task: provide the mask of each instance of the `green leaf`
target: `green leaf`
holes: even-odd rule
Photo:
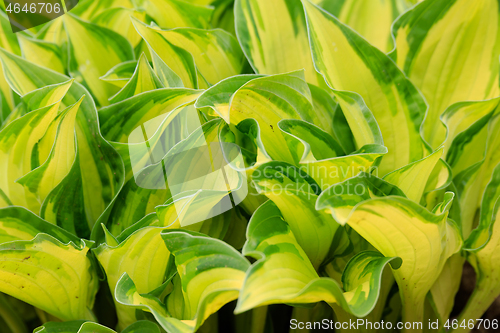
[[[205,30],[190,28],[177,28],[177,29],[157,31],[163,38],[171,44],[188,52],[193,56],[199,75],[198,81],[201,88],[201,82],[207,81],[210,86],[215,84],[222,80],[235,75],[241,74],[246,64],[245,57],[237,41],[232,35],[225,31],[220,29],[210,30]]]
[[[386,181],[368,173],[363,172],[354,177],[343,181],[328,188],[321,193],[316,203],[316,209],[321,210],[327,210],[338,223],[345,225],[357,204],[366,200],[373,198],[391,196],[398,196],[405,197],[404,192],[396,186]]]
[[[183,321],[170,317],[164,304],[157,298],[148,294],[139,294],[133,281],[125,272],[124,274],[120,279],[115,290],[116,300],[122,304],[127,306],[131,306],[151,313],[159,324],[166,330],[169,332],[178,333],[189,333],[194,331],[194,323],[189,320]]]
[[[217,206],[228,199],[227,191],[213,191],[202,190],[192,193],[188,192],[184,192],[167,200],[166,204],[155,207],[159,219],[163,225],[169,226],[170,229],[182,228],[186,230],[201,232],[215,238],[223,238],[231,221],[232,210],[223,213],[223,207],[217,211]],[[221,215],[214,215],[214,210]],[[231,203],[227,204],[231,207]]]
[[[284,132],[289,134],[301,142],[304,148],[301,159],[302,161],[319,160],[346,155],[345,153],[339,142],[338,142],[330,135],[314,125],[308,122],[301,120],[289,119],[285,119],[278,122],[278,127]]]
[[[66,71],[66,66],[63,60],[63,52],[57,44],[25,37],[21,35],[19,41],[23,57],[29,61],[40,66],[45,67],[64,74]]]
[[[154,212],[156,206],[164,204],[171,194],[166,187],[163,166],[152,168],[160,173],[145,177],[142,182],[139,176],[145,167],[160,162],[170,149],[182,140],[187,138],[194,128],[200,125],[197,112],[191,105],[183,106],[190,103],[198,96],[199,92],[186,89],[165,89],[139,95],[122,102],[101,111],[105,117],[101,118],[101,123],[105,132],[110,125],[109,133],[109,140],[120,140],[128,143],[113,143],[125,162],[126,174],[126,182],[115,205],[109,209],[109,220],[106,224],[113,234],[117,235],[123,230],[149,213]],[[155,180],[162,179],[157,183],[149,182],[151,186],[145,186],[154,176],[161,177]],[[121,112],[125,113],[125,117],[114,118]],[[149,111],[154,118],[147,120]],[[192,126],[190,122],[199,123]],[[119,134],[120,138],[112,137]],[[109,121],[105,120],[110,115]]]
[[[53,20],[46,23],[40,30],[37,35],[37,39],[44,41],[53,43],[57,45],[62,46],[67,42],[67,35],[64,28],[63,17],[58,17]]]
[[[192,132],[189,136],[172,147],[161,160],[149,165],[140,171],[139,175],[135,177],[137,184],[145,188],[156,189],[167,188],[172,197],[167,200],[165,205],[170,207],[158,207],[157,211],[161,219],[170,224],[178,218],[181,226],[186,226],[213,217],[226,211],[239,204],[246,194],[246,174],[242,172],[243,162],[237,146],[231,146],[220,141],[220,132],[225,128],[225,124],[219,119],[214,119],[204,124]]]
[[[394,270],[399,269],[402,263],[401,259],[397,257],[390,258],[386,257],[379,253],[374,251],[363,251],[351,258],[344,269],[342,276],[342,282],[343,288],[347,292],[343,294],[351,308],[355,308],[359,311],[363,311],[363,313],[368,313],[372,311],[379,300],[383,272],[389,263]]]
[[[114,333],[115,331],[109,328],[99,324],[90,322],[85,322],[87,323],[82,324],[80,328],[77,333]]]
[[[33,333],[116,333],[114,330],[93,322],[83,322],[80,320],[76,321],[62,322],[49,322],[35,329]]]
[[[134,232],[124,239],[118,244],[111,244],[103,243],[93,251],[104,270],[106,272],[107,280],[110,289],[114,294],[117,283],[125,272],[135,281],[137,290],[141,293],[147,293],[151,292],[162,285],[165,281],[168,272],[167,268],[170,254],[164,243],[160,233],[163,228],[159,227],[145,227]],[[119,321],[118,326],[119,331],[123,329],[137,320],[135,309],[121,304],[115,300],[115,304]]]
[[[248,260],[233,248],[221,241],[201,235],[190,234],[186,232],[172,231],[163,231],[162,236],[166,245],[174,256],[177,269],[181,281],[186,306],[184,310],[184,319],[190,319],[196,321],[196,327],[200,326],[209,315],[217,311],[219,307],[238,297],[238,293],[243,283],[245,273],[250,266]]]
[[[75,161],[76,153],[75,130],[75,124],[77,113],[84,97],[77,102],[77,103],[62,111],[55,120],[50,124],[44,137],[37,143],[37,147],[40,157],[47,156],[46,161],[35,169],[17,179],[16,182],[24,186],[30,192],[34,194],[38,201],[42,204],[53,188],[54,188],[67,176]],[[55,139],[51,134],[55,132]],[[42,162],[45,159],[41,158]]]
[[[346,153],[350,153],[355,152],[356,148],[354,136],[340,106],[337,104],[333,111],[333,122],[335,125],[333,128],[334,136],[342,145]]]
[[[299,166],[317,182],[322,191],[334,184],[355,176],[361,172],[378,172],[378,165],[380,160],[387,152],[387,147],[376,145],[367,145],[349,155],[322,159],[313,159],[302,161]]]
[[[72,77],[87,87],[95,98],[99,105],[103,106],[108,104],[108,98],[114,94],[116,88],[103,81],[98,79],[108,72],[112,67],[125,61],[134,60],[134,55],[133,50],[130,44],[125,38],[113,31],[82,20],[72,14],[64,15],[64,26],[68,35],[69,45],[69,71]],[[93,45],[89,48],[87,45]]]
[[[237,298],[249,263],[243,256],[231,247],[219,240],[195,233],[188,233],[183,231],[173,230],[162,232],[162,236],[168,248],[174,256],[182,288],[182,296],[185,303],[184,311],[179,318],[169,316],[164,305],[150,295],[142,295],[138,293],[133,281],[125,273],[116,286],[116,298],[120,303],[134,306],[151,311],[155,318],[164,329],[170,332],[195,332],[207,318],[225,304]]]
[[[309,87],[304,79],[303,71],[263,77],[247,76],[238,76],[224,80],[212,87],[202,94],[195,104],[196,108],[210,107],[227,122],[235,125],[248,118],[254,118],[258,122],[261,138],[266,151],[273,159],[280,160],[295,164],[301,156],[295,156],[287,147],[286,134],[279,130],[278,123],[281,119],[301,119],[315,123],[316,117],[313,109]]]
[[[64,243],[72,242],[76,244],[80,241],[77,237],[62,229],[44,220],[22,207],[9,207],[0,209],[0,223],[2,227],[0,233],[0,244],[18,240],[30,240],[36,237],[40,233],[47,234],[55,238]]]
[[[193,57],[190,53],[168,42],[161,34],[160,30],[147,25],[135,19],[132,19],[135,28],[147,44],[151,54],[155,70],[165,86],[170,86],[175,87],[180,80],[185,88],[198,88],[198,79],[196,67]]]
[[[381,131],[378,124],[371,111],[369,110],[361,96],[355,93],[346,91],[338,91],[334,90],[333,93],[339,104],[353,134],[357,150],[367,144],[374,144],[383,145],[384,143]]]
[[[390,51],[393,47],[393,43],[391,33],[391,27],[394,20],[409,8],[411,4],[406,0],[382,0],[378,1],[364,0],[346,0],[342,1],[332,0],[312,0],[317,4],[336,17],[341,21],[356,31],[370,43],[384,52]]]
[[[68,176],[48,195],[42,208],[41,215],[46,220],[71,228],[83,236],[88,236],[91,227],[108,206],[113,201],[123,184],[123,163],[120,157],[107,141],[102,138],[98,127],[97,112],[93,100],[89,97],[82,101],[77,117],[76,128],[76,135],[78,151],[76,161]],[[4,66],[8,70],[6,78],[14,91],[21,95],[27,94],[39,88],[54,84],[67,83],[68,77],[35,65],[9,53],[0,50],[0,57]],[[66,106],[74,104],[84,95],[90,96],[87,90],[74,81],[60,104]],[[81,222],[86,220],[86,224]]]
[[[500,41],[498,34],[500,27],[499,23],[500,6],[497,0],[478,1],[458,0],[434,0],[423,2],[401,16],[395,23],[393,28],[396,44],[396,48],[393,55],[398,65],[422,92],[429,104],[429,108],[423,126],[423,137],[433,148],[437,148],[445,139],[445,130],[438,118],[450,104],[461,101],[490,99],[499,95],[499,71]],[[439,75],[429,75],[429,73],[439,73]]]
[[[347,268],[343,277],[344,283],[347,287],[346,292],[342,290],[337,282],[330,278],[320,278],[309,261],[306,254],[298,244],[294,235],[278,209],[271,200],[261,206],[252,217],[247,232],[247,241],[243,249],[243,254],[258,259],[247,272],[244,285],[242,287],[235,312],[240,313],[256,307],[268,304],[285,303],[315,303],[323,300],[333,306],[337,303],[342,309],[363,318],[372,310],[376,303],[380,287],[380,280],[385,264],[397,258],[385,258],[378,253],[363,252],[352,259]],[[361,277],[358,272],[365,272]]]
[[[343,156],[342,149],[331,136],[312,125],[300,120],[283,120],[278,123],[280,129],[291,137],[284,136],[289,148],[296,160],[299,160],[299,167],[313,178],[322,190],[338,182],[354,176],[360,172],[369,172],[376,171],[381,156],[387,153],[387,148],[376,144],[363,146],[360,150],[356,151],[349,155]],[[298,126],[302,127],[299,131]]]
[[[0,68],[0,127],[2,127],[8,120],[14,105],[12,91],[10,87],[4,77],[3,68]]]
[[[500,113],[496,113],[481,130],[482,144],[477,143],[476,149],[480,150],[481,154],[480,159],[457,175],[455,175],[454,181],[457,186],[457,191],[460,196],[461,219],[464,237],[468,237],[470,231],[473,227],[474,219],[477,210],[480,206],[484,191],[493,175],[494,169],[500,162],[500,136],[497,134],[500,129]]]
[[[390,173],[383,177],[384,180],[397,186],[405,193],[408,198],[418,203],[420,202],[427,183],[430,178],[432,172],[436,166],[441,161],[440,159],[443,153],[443,149],[440,149],[421,160],[412,163],[404,167]],[[446,180],[452,176],[448,173],[448,177],[445,178]],[[438,185],[441,186],[447,182],[445,181]],[[451,178],[449,182],[451,182]]]
[[[482,200],[478,227],[474,229],[467,240],[465,241],[464,248],[467,252],[467,260],[471,263],[475,270],[477,278],[475,288],[464,309],[459,318],[462,320],[466,320],[478,318],[486,311],[500,293],[500,269],[496,263],[499,259],[500,234],[499,230],[500,212],[500,165],[496,165],[491,178],[485,190]]]
[[[454,174],[456,175],[475,164],[484,157],[484,150],[488,129],[488,124],[494,115],[500,113],[500,98],[495,98],[490,100],[468,102],[461,102],[451,105],[443,114],[441,118],[447,129],[447,138],[444,147],[447,161],[452,169]]]
[[[276,0],[272,1],[260,0],[236,0],[234,10],[236,34],[246,56],[256,73],[263,74],[279,74],[304,69],[306,81],[320,87],[324,80],[315,72],[310,52],[304,15],[300,0]]]
[[[62,320],[93,319],[93,315],[90,310],[97,290],[97,278],[87,255],[89,249],[82,240],[78,245],[72,242],[64,244],[48,234],[40,233],[31,240],[21,240],[4,243],[0,245],[0,251],[2,259],[0,266],[0,291],[33,305]]]
[[[318,118],[319,122],[314,124],[329,134],[333,136],[338,140],[339,139],[336,135],[336,131],[339,125],[335,120],[333,115],[338,105],[328,91],[315,85],[309,84],[314,110]]]
[[[134,8],[132,0],[104,0],[97,2],[90,0],[80,0],[77,6],[70,11],[76,15],[85,20],[90,20],[109,8],[117,7]]]
[[[315,268],[319,267],[327,255],[339,224],[327,214],[323,212],[318,212],[315,208],[315,204],[318,197],[319,188],[312,178],[305,174],[302,170],[284,162],[268,162],[256,168],[251,177],[258,193],[263,194],[271,200],[278,207],[296,238],[298,243],[302,248]]]
[[[453,222],[447,219],[448,211],[453,194],[451,195],[444,211],[437,214],[431,213],[421,206],[406,198],[391,196],[366,200],[358,203],[348,217],[347,224],[351,227],[384,255],[390,257],[400,257],[403,261],[400,269],[393,273],[401,293],[403,308],[403,320],[419,322],[423,321],[425,296],[439,276],[446,260],[460,249],[462,242],[459,229]]]
[[[17,55],[21,55],[21,52],[19,44],[18,37],[17,39],[18,34],[12,32],[12,28],[11,28],[9,19],[7,15],[4,11],[0,11],[0,25],[2,33],[0,40],[0,47],[4,49],[9,52],[13,53]]]
[[[150,321],[142,320],[134,323],[129,326],[124,330],[121,332],[126,333],[160,333],[160,329],[159,329],[158,325]]]
[[[56,73],[52,71],[46,70],[0,48],[0,58],[2,62],[4,75],[12,90],[21,96],[50,84],[54,84],[69,80],[69,78],[61,74]]]
[[[109,100],[111,104],[114,104],[121,101],[144,92],[162,88],[164,87],[162,83],[158,77],[150,66],[144,53],[140,57],[137,63],[137,66],[133,75],[127,83],[116,95],[112,96]]]
[[[131,16],[136,18],[141,21],[146,21],[146,13],[141,11],[135,10],[130,8],[118,7],[113,8],[111,7],[103,11],[93,18],[92,22],[98,25],[109,29],[121,35],[131,43],[132,47],[136,47],[142,39],[135,29],[130,18]]]
[[[41,203],[37,200],[36,196],[21,185],[15,181],[30,172],[34,166],[38,166],[41,159],[42,163],[48,156],[52,142],[49,143],[44,154],[38,151],[38,143],[46,134],[47,129],[52,123],[56,130],[60,122],[56,119],[60,103],[62,96],[55,96],[60,99],[50,106],[45,107],[29,113],[25,116],[10,123],[0,133],[0,172],[2,179],[0,187],[5,195],[12,204],[26,207],[36,212],[40,210]],[[48,133],[48,142],[54,139],[55,133]],[[66,92],[70,86],[66,85],[62,92]]]
[[[119,88],[123,88],[126,84],[132,77],[136,69],[137,65],[137,61],[131,60],[132,61],[127,61],[119,64],[110,69],[104,76],[100,77],[100,79],[114,85],[118,86]]]
[[[21,99],[23,104],[25,108],[26,113],[35,110],[51,105],[57,102],[62,100],[66,95],[74,82],[74,78],[65,82],[47,85],[26,94]]]
[[[212,236],[223,238],[227,229],[228,217],[215,218],[215,216],[231,209],[241,201],[246,193],[246,176],[228,166],[224,159],[226,157],[233,163],[240,164],[240,158],[232,151],[223,152],[224,144],[218,139],[222,124],[220,119],[215,119],[193,130],[186,121],[198,118],[197,110],[191,107],[179,108],[169,113],[158,130],[146,143],[137,144],[132,142],[128,144],[119,144],[121,154],[131,154],[126,164],[128,170],[127,183],[120,195],[121,199],[113,209],[109,223],[111,232],[115,235],[138,219],[156,209],[162,225],[167,226],[171,225],[186,226],[191,230],[202,230]],[[210,218],[210,222],[191,226],[189,226]],[[190,162],[196,160],[196,165]]]
[[[444,324],[449,317],[453,309],[455,301],[454,297],[457,293],[459,291],[462,278],[464,262],[465,260],[460,253],[456,253],[447,260],[438,278],[432,287],[428,296],[438,316],[439,321]]]
[[[308,25],[308,29],[315,67],[325,78],[330,87],[339,90],[353,91],[359,94],[364,100],[376,119],[383,137],[385,145],[389,151],[382,161],[380,171],[382,175],[424,157],[424,144],[419,133],[419,128],[425,114],[426,108],[425,102],[418,91],[389,57],[366,41],[336,18],[318,7],[307,0],[303,0]]]
[[[245,85],[255,79],[264,78],[264,75],[258,75],[253,74],[249,75],[239,75],[222,81],[218,83],[203,94],[196,100],[196,108],[204,108],[209,107],[215,111],[217,115],[218,115],[228,122],[230,119],[230,105],[232,101],[232,97],[240,88],[245,87]]]
[[[161,28],[170,29],[180,27],[191,27],[195,28],[206,29],[210,27],[210,20],[213,12],[213,8],[179,0],[151,0],[145,1],[142,4],[146,11],[155,21]]]
[[[57,322],[48,322],[34,330],[34,333],[74,333],[78,332],[80,328],[87,321],[81,320],[75,320],[77,321]]]
[[[151,131],[147,133],[154,133],[168,113],[176,108],[190,104],[200,95],[201,91],[190,89],[171,89],[167,88],[147,92],[137,95],[129,99],[103,108],[99,110],[99,118],[101,130],[105,138],[109,141],[127,143],[131,134],[134,130],[150,121]],[[163,116],[163,118],[157,119],[158,116]]]

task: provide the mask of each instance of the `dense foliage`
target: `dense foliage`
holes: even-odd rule
[[[0,139],[0,331],[9,333],[40,332],[231,332],[248,333],[289,331],[290,322],[312,322],[326,319],[341,323],[363,318],[370,322],[423,323],[423,327],[406,327],[405,332],[427,331],[429,320],[457,332],[468,332],[500,293],[500,171],[500,0],[311,0],[81,0],[73,10],[47,24],[13,34],[5,10],[1,12]],[[448,323],[466,260],[476,269],[476,288],[453,327]],[[376,330],[361,326],[359,332]]]

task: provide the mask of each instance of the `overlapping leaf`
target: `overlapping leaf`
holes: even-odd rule
[[[69,46],[69,71],[72,77],[87,87],[95,98],[97,103],[103,106],[108,104],[107,99],[115,93],[115,87],[98,79],[114,66],[125,61],[134,60],[134,53],[129,41],[114,31],[84,21],[70,14],[64,16],[64,26],[68,34]],[[91,49],[83,45],[92,45]]]
[[[446,197],[444,209],[436,214],[431,213],[421,206],[403,197],[392,196],[369,199],[360,202],[349,212],[344,212],[344,221],[385,256],[399,256],[403,261],[401,268],[393,273],[400,290],[403,306],[403,320],[410,321],[422,321],[424,314],[424,304],[426,295],[438,277],[447,259],[460,250],[462,243],[460,232],[457,226],[447,218],[453,195]],[[334,210],[339,203],[341,208],[351,208],[353,203],[346,203],[341,200],[330,200],[329,204],[323,205]],[[341,215],[337,213],[337,218]]]
[[[328,0],[311,0],[356,31],[365,38],[373,45],[385,52],[390,51],[393,47],[391,32],[391,28],[393,21],[410,7],[410,1],[404,0],[383,0],[379,1],[363,0],[348,0],[344,1]]]
[[[235,312],[239,313],[252,308],[268,304],[283,303],[315,303],[321,301],[340,306],[343,310],[361,317],[367,315],[373,308],[377,300],[380,286],[380,279],[385,265],[396,258],[386,258],[375,252],[365,252],[352,259],[345,271],[343,276],[346,293],[335,280],[328,278],[320,278],[316,272],[304,251],[298,244],[294,235],[278,209],[272,202],[268,201],[261,206],[252,217],[247,232],[247,241],[243,249],[245,255],[251,256],[258,260],[248,269]],[[357,273],[361,271],[366,272],[361,276]],[[396,261],[395,268],[399,265]]]
[[[256,72],[260,74],[279,74],[304,69],[307,82],[319,86],[322,80],[314,69],[308,42],[304,15],[300,0],[279,0],[271,1],[259,0],[255,1],[245,0],[236,0],[235,5],[235,23],[238,39],[250,63]],[[278,14],[280,19],[275,19]]]
[[[423,136],[435,149],[444,141],[445,131],[438,117],[454,102],[473,100],[481,100],[499,96],[500,91],[499,84],[499,64],[498,59],[500,54],[499,23],[500,5],[497,0],[478,1],[456,0],[434,0],[422,2],[400,17],[395,23],[393,29],[396,42],[396,48],[393,55],[398,65],[421,91],[430,105],[423,126]]]
[[[167,268],[170,254],[163,241],[160,235],[161,227],[145,227],[134,232],[129,235],[129,233],[123,235],[116,240],[117,244],[112,243],[113,239],[112,236],[108,236],[109,242],[105,244],[101,244],[94,252],[105,272],[110,290],[114,293],[118,281],[125,272],[134,280],[139,292],[144,293],[151,292],[162,285],[165,281],[168,272]],[[115,301],[119,321],[118,325],[118,329],[123,329],[137,320],[135,309],[129,307],[121,304]]]
[[[194,332],[210,314],[214,313],[223,305],[237,298],[249,263],[240,253],[221,241],[198,234],[173,230],[164,232],[162,236],[168,248],[174,256],[182,288],[183,312],[175,317],[171,317],[162,303],[150,295],[142,295],[138,293],[133,281],[126,274],[121,278],[116,289],[117,300],[122,303],[151,311],[155,318],[163,328],[170,332]]]
[[[0,246],[0,290],[4,293],[8,294],[35,306],[62,320],[93,319],[92,308],[97,287],[97,278],[93,265],[87,255],[89,248],[85,242],[23,209],[18,207],[0,209],[0,222],[2,226],[2,242]]]
[[[75,127],[77,152],[75,161],[69,173],[49,194],[46,198],[41,209],[41,216],[47,220],[70,229],[81,235],[89,235],[89,230],[111,202],[123,184],[123,163],[116,151],[102,138],[98,127],[96,107],[87,90],[77,82],[73,82],[69,88],[62,86],[56,95],[50,94],[43,98],[43,92],[39,94],[33,93],[33,104],[36,100],[39,108],[48,106],[38,104],[42,101],[54,103],[57,99],[57,94],[63,93],[67,89],[61,104],[68,106],[74,104],[86,94],[90,98],[84,98],[80,105]],[[9,53],[2,51],[0,55],[7,79],[13,90],[21,95],[25,95],[39,88],[63,83],[69,81],[68,77],[37,66]]]
[[[419,133],[419,127],[423,120],[426,109],[425,101],[414,86],[390,58],[369,43],[333,16],[313,4],[308,0],[302,0],[305,8],[312,53],[316,69],[324,76],[328,84],[334,89],[352,91],[360,94],[375,117],[382,133],[385,145],[390,152],[383,159],[380,170],[382,175],[420,159],[424,157],[424,145]]]
[[[499,189],[500,179],[500,168],[498,165],[494,170],[491,179],[486,188],[481,205],[479,225],[471,234],[464,244],[469,262],[473,265],[477,275],[476,286],[473,293],[460,317],[460,320],[466,320],[473,319],[486,311],[500,293],[500,284],[497,282],[500,277],[500,272],[496,263],[498,259],[500,240],[499,226],[500,212],[500,193]]]
[[[282,149],[288,146],[285,135],[278,129],[278,122],[283,119],[303,119],[314,123],[317,119],[313,109],[309,88],[304,79],[303,71],[263,77],[249,76],[237,76],[223,81],[206,91],[197,101],[195,106],[199,108],[210,107],[227,122],[238,124],[249,117],[257,120],[263,145],[266,151],[273,159],[285,161],[294,164],[300,160],[301,156],[294,155],[293,149]]]

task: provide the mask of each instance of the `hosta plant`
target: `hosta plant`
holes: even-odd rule
[[[2,332],[127,333],[234,332],[243,333],[312,331],[319,328],[340,331],[467,332],[478,326],[498,328],[498,319],[479,320],[500,294],[500,0],[80,0],[74,8],[48,23],[13,33],[6,5],[0,13],[0,108],[0,323]],[[473,266],[476,276],[475,288],[467,302],[455,302],[465,264]]]

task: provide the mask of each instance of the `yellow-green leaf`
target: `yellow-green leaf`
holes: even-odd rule
[[[87,87],[100,105],[108,105],[107,99],[116,92],[116,87],[98,79],[105,74],[114,66],[125,61],[134,59],[133,49],[130,44],[125,38],[113,31],[82,20],[72,14],[68,14],[64,16],[64,26],[68,35],[69,43],[69,71],[72,77]]]
[[[91,309],[97,288],[97,277],[94,272],[91,262],[87,256],[88,248],[82,240],[80,244],[69,243],[65,245],[50,235],[39,233],[33,240],[21,240],[4,243],[0,245],[0,291],[13,296],[23,301],[33,305],[62,320],[93,319]]]
[[[161,28],[170,29],[180,27],[189,27],[205,29],[210,28],[210,20],[213,12],[213,8],[206,6],[191,3],[179,0],[150,0],[142,3],[142,5],[146,11],[155,21]]]
[[[241,74],[247,61],[236,39],[229,33],[221,29],[209,30],[205,30],[189,28],[179,28],[175,29],[157,32],[173,45],[183,49],[192,55],[200,75],[198,82],[205,80],[211,86],[226,78],[236,75]]]
[[[236,0],[234,12],[237,37],[250,63],[256,72],[262,74],[279,74],[304,69],[307,82],[321,87],[323,80],[314,69],[310,51],[303,9],[299,0]]]
[[[20,36],[19,39],[22,54],[25,59],[40,66],[45,67],[64,74],[66,71],[66,66],[64,62],[63,52],[61,50],[58,45],[52,43]]]
[[[448,106],[455,102],[471,100],[481,100],[495,97],[500,94],[499,81],[500,31],[500,5],[497,0],[472,1],[466,0],[435,0],[422,2],[400,17],[395,23],[393,29],[396,42],[396,48],[393,55],[399,66],[421,91],[430,105],[423,126],[423,137],[433,148],[437,148],[445,139],[445,130],[438,118]]]
[[[443,153],[443,149],[440,149],[423,159],[412,163],[404,167],[390,173],[383,177],[384,180],[397,186],[405,193],[408,198],[418,203],[420,202],[426,186],[432,172],[438,163],[440,163],[440,159]]]
[[[176,82],[179,78],[182,82],[184,87],[189,88],[198,88],[198,79],[197,72],[193,57],[190,53],[174,45],[166,40],[161,34],[160,30],[147,25],[135,19],[131,19],[137,31],[146,42],[151,53],[155,70],[165,86],[177,86],[167,82]]]
[[[144,53],[142,53],[137,63],[137,66],[133,75],[127,83],[116,95],[112,96],[109,100],[111,104],[114,104],[121,101],[144,92],[162,88],[164,87],[162,83],[149,64],[146,57]]]
[[[384,144],[390,152],[382,160],[380,171],[382,175],[420,159],[424,157],[424,144],[419,133],[420,125],[425,115],[426,105],[424,100],[418,91],[391,59],[333,16],[313,4],[308,0],[303,0],[308,24],[308,29],[315,67],[325,78],[328,84],[334,89],[350,91],[358,93],[364,100],[376,119],[383,136]]]
[[[368,0],[346,0],[342,1],[332,0],[311,0],[320,6],[336,17],[342,22],[349,26],[365,38],[372,44],[384,52],[392,51],[393,45],[391,30],[392,23],[395,19],[409,8],[411,4],[406,0],[380,0],[376,1]]]

